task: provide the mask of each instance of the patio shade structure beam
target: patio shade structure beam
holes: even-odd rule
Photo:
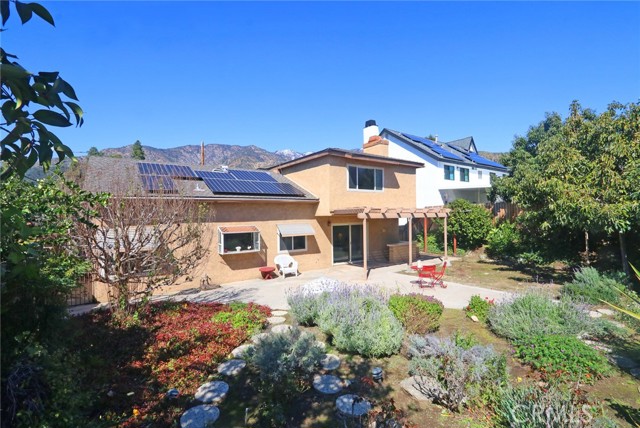
[[[336,216],[349,215],[354,215],[363,221],[363,254],[364,258],[363,262],[365,279],[367,278],[368,263],[367,238],[367,220],[380,219],[392,219],[407,218],[409,230],[409,266],[412,262],[412,247],[411,243],[412,239],[412,222],[413,218],[424,219],[439,218],[444,218],[444,235],[445,239],[444,248],[444,257],[446,261],[448,257],[447,248],[447,219],[451,210],[442,206],[417,208],[359,207],[332,210],[332,215]]]

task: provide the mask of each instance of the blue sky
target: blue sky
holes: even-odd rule
[[[145,146],[166,147],[204,143],[256,145],[272,151],[285,148],[311,152],[328,147],[355,148],[361,146],[364,121],[375,118],[379,126],[419,135],[436,134],[446,141],[473,135],[479,150],[508,151],[514,138],[544,118],[545,112],[557,111],[565,115],[572,99],[601,112],[611,101],[636,102],[640,99],[640,2],[585,2],[310,2],[42,1],[56,19],[55,29],[34,19],[23,27],[13,15],[2,35],[2,48],[19,56],[21,64],[31,71],[60,71],[62,77],[74,86],[86,115],[84,127],[64,129],[57,134],[79,155],[92,146],[101,148],[126,146],[139,139]]]

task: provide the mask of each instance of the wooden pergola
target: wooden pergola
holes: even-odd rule
[[[423,219],[424,223],[425,236],[424,238],[426,243],[427,219],[434,218],[444,218],[444,256],[446,261],[448,255],[447,240],[447,219],[451,210],[442,206],[433,206],[435,207],[415,208],[398,208],[358,207],[332,210],[332,215],[336,216],[349,215],[354,215],[363,222],[363,265],[366,278],[368,269],[367,262],[368,257],[367,244],[367,220],[382,219],[395,219],[406,218],[408,222],[409,257],[408,264],[412,265],[412,223],[413,219]]]

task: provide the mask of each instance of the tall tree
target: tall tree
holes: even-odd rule
[[[47,72],[31,73],[14,60],[18,57],[0,48],[1,100],[2,121],[0,128],[6,135],[0,142],[0,158],[3,162],[3,170],[0,178],[4,179],[13,174],[23,176],[29,168],[39,161],[45,171],[50,167],[54,150],[60,162],[66,157],[73,157],[73,153],[47,126],[68,127],[75,123],[77,127],[83,125],[83,112],[80,106],[76,103],[78,99],[72,86],[60,77],[58,72]],[[0,0],[0,12],[2,19],[2,31],[6,30],[5,26],[10,16],[12,2],[22,24],[28,22],[34,14],[53,26],[55,22],[47,9],[37,3],[25,3],[15,0]]]
[[[138,139],[132,146],[132,158],[135,159],[140,160],[144,160],[145,158],[145,154],[141,143]]]
[[[585,236],[585,246],[587,251],[589,233],[602,233],[619,242],[623,269],[628,272],[626,236],[630,231],[637,231],[640,223],[640,106],[635,103],[624,105],[617,103],[610,104],[607,110],[599,115],[589,109],[583,109],[577,101],[570,105],[570,115],[563,121],[559,121],[559,116],[554,113],[536,127],[531,127],[526,139],[516,138],[513,149],[507,157],[507,163],[511,163],[512,175],[494,182],[494,193],[504,194],[538,219],[542,230],[558,227],[563,227]]]

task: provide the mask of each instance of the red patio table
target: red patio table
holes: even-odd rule
[[[273,272],[275,271],[275,267],[266,266],[264,267],[260,267],[259,270],[261,273],[262,277],[264,280],[273,279]]]

